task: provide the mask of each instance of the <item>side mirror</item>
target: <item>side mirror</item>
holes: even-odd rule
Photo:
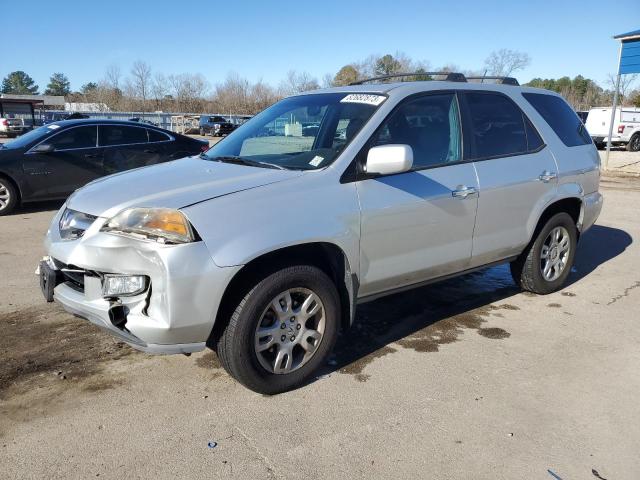
[[[366,164],[366,172],[369,174],[393,174],[406,172],[412,168],[413,162],[413,150],[409,145],[401,144],[390,144],[371,148],[368,153]]]
[[[55,147],[52,145],[47,143],[43,143],[36,146],[33,150],[33,152],[38,153],[51,153],[55,151]]]

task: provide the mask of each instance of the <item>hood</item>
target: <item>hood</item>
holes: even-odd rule
[[[68,208],[93,215],[109,218],[126,208],[133,207],[145,207],[180,208],[228,194],[290,179],[302,175],[302,171],[280,170],[224,163],[202,159],[198,157],[190,157],[178,160],[116,174],[93,181],[75,192],[67,201]]]

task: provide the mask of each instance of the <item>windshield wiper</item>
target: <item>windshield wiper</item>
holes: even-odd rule
[[[270,168],[283,170],[287,169],[285,167],[275,164],[254,160],[250,160],[245,158],[234,156],[218,156],[216,157],[206,157],[212,160],[226,163],[230,163],[250,166],[254,166],[266,168]]]

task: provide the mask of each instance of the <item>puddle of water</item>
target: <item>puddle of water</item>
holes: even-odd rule
[[[354,375],[358,381],[366,381],[369,377],[363,373],[364,368],[376,358],[394,352],[393,344],[420,352],[437,352],[441,346],[457,341],[465,329],[474,329],[487,338],[496,339],[508,338],[511,334],[500,328],[481,328],[489,316],[504,317],[507,311],[517,311],[520,307],[504,302],[492,305],[520,292],[514,284],[507,266],[499,266],[436,284],[387,297],[359,306],[355,323],[352,329],[341,336],[335,349],[335,363],[339,372]]]

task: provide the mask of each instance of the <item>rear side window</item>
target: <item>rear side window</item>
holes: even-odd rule
[[[133,144],[146,143],[148,142],[146,129],[138,127],[133,127],[118,125],[101,125],[99,128],[99,140],[100,146],[109,146]]]
[[[96,148],[96,126],[76,127],[60,133],[56,135],[48,142],[56,148],[56,150],[61,150],[83,148]]]
[[[552,95],[533,93],[523,93],[524,98],[528,101],[550,126],[565,145],[569,147],[584,145],[592,142],[590,137],[583,124],[577,115],[571,108],[562,98]]]
[[[165,133],[149,129],[148,130],[149,142],[158,142],[169,141],[170,137],[166,134]]]
[[[471,119],[471,133],[475,147],[475,158],[486,158],[525,153],[528,149],[524,115],[513,101],[502,95],[490,93],[465,93]]]

